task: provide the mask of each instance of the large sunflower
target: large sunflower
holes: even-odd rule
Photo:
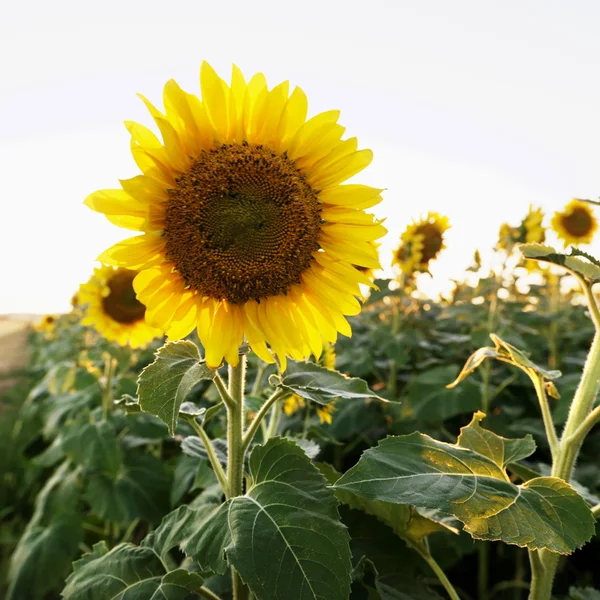
[[[445,248],[444,241],[444,234],[450,227],[448,218],[433,212],[429,212],[426,217],[409,225],[401,236],[400,245],[394,253],[392,263],[398,266],[404,274],[409,275],[415,272],[427,272],[431,261],[438,257],[439,253]]]
[[[560,211],[556,212],[551,223],[553,228],[561,239],[563,239],[566,245],[573,244],[587,244],[591,242],[595,232],[598,228],[598,223],[590,205],[587,203],[577,199],[572,199],[565,207],[562,212]]]
[[[94,270],[94,274],[87,283],[81,285],[78,294],[80,305],[85,305],[84,314],[81,322],[85,325],[91,325],[107,340],[116,342],[122,346],[128,345],[134,348],[144,347],[157,337],[162,336],[162,331],[147,324],[144,320],[146,309],[137,299],[133,286],[133,281],[138,272],[109,266],[103,266]]]
[[[343,182],[365,168],[373,160],[371,150],[357,150],[357,138],[341,139],[345,129],[337,123],[339,111],[320,113],[307,121],[307,98],[298,87],[290,95],[288,81],[268,90],[264,75],[258,73],[247,82],[235,66],[229,86],[204,62],[200,72],[202,99],[182,91],[173,80],[164,86],[164,114],[143,98],[162,135],[162,143],[152,132],[139,124],[128,122],[132,153],[143,174],[121,182],[122,189],[97,191],[86,199],[87,206],[106,215],[112,223],[144,233],[117,244],[100,255],[103,262],[141,271],[133,283],[139,298],[147,307],[146,320],[152,325],[164,329],[171,340],[185,337],[195,326],[205,348],[207,364],[216,369],[224,358],[234,367],[239,361],[238,348],[244,338],[264,361],[273,362],[267,343],[279,357],[284,369],[286,354],[298,359],[322,352],[322,337],[333,343],[338,333],[352,334],[345,316],[360,313],[360,283],[371,284],[353,265],[379,269],[377,254],[370,242],[383,236],[387,230],[364,210],[381,202],[380,189]]]

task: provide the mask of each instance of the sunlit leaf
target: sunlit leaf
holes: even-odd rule
[[[169,342],[157,351],[155,361],[143,370],[138,380],[138,394],[141,410],[155,415],[168,425],[170,434],[174,435],[180,408],[185,399],[193,388],[199,381],[214,378],[215,372],[210,369],[201,358],[197,346],[189,341]]]
[[[364,453],[358,463],[338,480],[333,489],[347,490],[373,500],[435,508],[453,515],[465,524],[465,529],[475,538],[501,541],[534,549],[546,548],[552,551],[567,554],[582,546],[594,533],[595,521],[583,498],[566,481],[553,477],[537,477],[518,486],[510,482],[505,470],[508,461],[525,456],[535,448],[531,439],[507,440],[480,428],[478,423],[482,415],[476,415],[473,422],[463,429],[457,445],[444,443],[417,432],[405,436],[389,437]]]

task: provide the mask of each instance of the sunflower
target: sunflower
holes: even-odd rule
[[[357,184],[340,184],[367,167],[373,158],[371,150],[357,150],[357,138],[341,139],[345,129],[337,123],[339,111],[324,112],[307,120],[307,98],[299,87],[290,94],[288,81],[269,90],[264,75],[258,73],[247,82],[235,65],[229,86],[204,62],[200,74],[202,100],[185,92],[171,79],[164,88],[164,114],[143,98],[161,134],[162,142],[148,129],[134,122],[125,123],[131,135],[132,154],[143,174],[121,182],[122,189],[101,190],[87,197],[86,204],[123,228],[144,232],[111,247],[99,257],[105,263],[141,271],[133,283],[139,298],[147,307],[146,321],[165,330],[170,339],[181,339],[196,327],[210,367],[217,368],[224,358],[234,367],[239,362],[238,347],[245,337],[256,354],[266,362],[274,362],[267,343],[285,366],[286,354],[299,360],[322,351],[322,337],[333,344],[338,333],[352,335],[346,316],[360,313],[360,283],[371,285],[371,281],[352,265],[379,269],[378,255],[370,243],[387,233],[381,223],[363,210],[381,202],[380,189]]]
[[[508,222],[501,225],[499,234],[498,247],[502,249],[510,251],[516,243],[543,243],[545,240],[545,229],[542,224],[544,218],[544,214],[540,208],[534,209],[530,204],[528,213],[517,227],[512,227]]]
[[[565,207],[562,212],[556,212],[552,220],[552,227],[558,233],[559,238],[563,239],[566,245],[573,244],[587,244],[591,242],[594,234],[598,228],[598,223],[590,205],[578,199],[572,199]]]
[[[325,342],[323,348],[323,352],[319,360],[318,364],[330,370],[334,370],[335,366],[336,356],[334,346]],[[286,415],[290,416],[306,406],[305,400],[300,396],[293,394],[284,400],[283,408]],[[335,400],[326,405],[317,405],[316,412],[319,418],[321,424],[325,423],[332,424],[332,415],[335,411]]]
[[[39,332],[44,333],[46,337],[51,336],[55,331],[58,319],[57,315],[48,314],[43,317],[39,322],[34,325],[34,329]]]
[[[394,254],[392,263],[399,267],[404,274],[409,275],[415,272],[427,272],[431,261],[435,259],[444,248],[444,234],[449,228],[448,218],[430,211],[424,219],[410,224],[401,236],[400,245]]]
[[[144,320],[146,309],[137,299],[133,287],[133,281],[138,272],[109,266],[103,266],[94,270],[94,274],[87,283],[81,285],[78,293],[80,304],[85,305],[84,316],[81,321],[83,325],[91,325],[107,340],[116,342],[122,346],[128,345],[136,349],[147,345],[154,339],[162,335],[161,330],[150,326]]]

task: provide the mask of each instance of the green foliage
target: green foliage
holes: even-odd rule
[[[200,575],[180,569],[169,571],[152,548],[142,548],[126,543],[109,550],[104,541],[94,545],[93,552],[85,555],[74,564],[74,572],[68,579],[62,596],[69,600],[105,600],[109,598],[119,598],[123,600],[130,600],[144,598],[150,600],[183,600],[192,592],[202,585],[203,579]]]
[[[518,486],[509,481],[505,468],[509,462],[527,457],[536,449],[531,437],[518,440],[506,440],[480,427],[481,412],[463,429],[456,445],[443,443],[419,433],[384,439],[378,446],[365,452],[358,463],[336,482],[334,489],[346,490],[370,499],[399,504],[411,504],[450,513],[465,524],[465,528],[474,538],[501,541],[532,549],[546,549],[560,553],[571,553],[593,537],[595,521],[585,501],[569,484],[555,477],[538,477]]]
[[[143,370],[138,380],[138,393],[141,410],[157,416],[168,426],[170,435],[174,435],[180,409],[182,404],[196,384],[202,380],[214,378],[214,372],[208,368],[200,356],[198,348],[194,343],[187,341],[180,341],[168,343],[157,351],[155,361]]]
[[[207,520],[203,517],[195,528],[197,533],[185,543],[185,550],[201,564],[223,573],[225,566],[223,555],[233,565],[258,600],[326,598],[333,600],[348,598],[350,582],[350,561],[349,536],[339,520],[336,501],[326,482],[299,447],[283,438],[273,438],[266,445],[255,447],[250,456],[249,463],[251,482],[244,496],[228,500]]]

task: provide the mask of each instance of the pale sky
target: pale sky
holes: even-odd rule
[[[461,274],[476,247],[487,249],[494,244],[501,221],[518,222],[532,202],[551,214],[573,197],[596,198],[600,195],[600,3],[595,0],[508,0],[497,2],[480,0],[238,1],[217,2],[104,0],[100,2],[2,0],[0,6],[0,170],[2,184],[0,228],[0,313],[68,311],[71,295],[90,275],[101,250],[130,235],[81,204],[89,193],[137,174],[123,120],[135,120],[150,126],[151,120],[136,93],[140,92],[159,105],[163,83],[174,77],[186,91],[197,93],[200,62],[207,59],[226,80],[235,61],[247,77],[261,70],[271,86],[287,79],[307,92],[310,114],[337,108],[349,136],[358,136],[360,146],[374,150],[374,162],[356,181],[387,188],[377,216],[386,217],[389,233],[383,244],[382,261],[387,268],[400,234],[411,219],[432,210],[449,215],[452,224],[445,253],[433,270],[435,286]],[[591,247],[600,254],[600,241]]]

